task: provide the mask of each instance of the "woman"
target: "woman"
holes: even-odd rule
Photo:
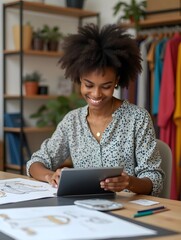
[[[62,69],[65,69],[65,77],[70,79],[76,83],[79,83],[82,96],[87,101],[87,106],[69,112],[58,125],[51,138],[44,141],[40,149],[32,155],[32,157],[27,164],[27,173],[38,180],[45,181],[49,183],[53,186],[57,187],[61,172],[60,165],[70,156],[75,168],[109,167],[124,166],[124,171],[120,176],[106,179],[100,183],[100,187],[109,190],[116,192],[124,190],[128,190],[136,193],[158,195],[162,188],[163,178],[163,172],[160,167],[161,159],[157,148],[154,130],[151,119],[147,111],[123,100],[119,100],[113,96],[114,89],[118,86],[123,87],[128,87],[130,80],[134,80],[141,69],[141,60],[139,50],[134,40],[120,28],[115,25],[106,25],[100,30],[93,23],[80,28],[77,34],[71,34],[65,38],[63,47],[64,55],[59,62]]]

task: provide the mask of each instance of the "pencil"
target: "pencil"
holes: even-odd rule
[[[165,206],[158,206],[160,207],[150,208],[151,209],[138,210],[137,213],[140,213],[149,211],[153,211],[163,209],[165,209]]]
[[[164,209],[149,211],[148,211],[137,213],[134,215],[134,218],[145,216],[154,214],[166,211],[169,209],[165,208]]]

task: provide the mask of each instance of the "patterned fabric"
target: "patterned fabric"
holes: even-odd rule
[[[161,158],[157,149],[154,130],[150,116],[146,110],[125,101],[113,114],[113,119],[104,132],[99,144],[92,134],[89,128],[86,118],[88,114],[88,106],[74,110],[68,113],[58,125],[56,130],[50,139],[45,140],[42,144],[40,149],[32,155],[32,157],[27,164],[27,173],[29,176],[29,169],[32,163],[37,162],[41,162],[48,168],[55,171],[70,155],[75,168],[109,167],[124,166],[124,171],[131,175],[139,178],[148,177],[153,183],[152,195],[158,196],[162,188],[163,178],[164,173],[160,168]]]

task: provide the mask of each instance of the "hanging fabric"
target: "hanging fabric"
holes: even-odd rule
[[[162,76],[160,94],[159,106],[158,119],[158,124],[160,128],[160,139],[167,143],[170,147],[172,151],[173,162],[172,163],[172,173],[171,194],[171,198],[174,199],[178,199],[177,185],[176,180],[176,173],[175,150],[175,135],[176,131],[175,124],[173,120],[173,116],[175,107],[175,88],[176,70],[177,64],[178,48],[179,44],[181,41],[181,37],[177,32],[172,39],[167,42],[165,56]]]

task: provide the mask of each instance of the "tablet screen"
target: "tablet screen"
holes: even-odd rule
[[[82,168],[81,169],[69,168],[62,169],[61,176],[58,188],[57,195],[60,196],[65,196],[86,195],[91,195],[114,194],[113,192],[109,191],[105,191],[104,189],[100,188],[100,181],[101,181],[109,177],[113,177],[121,175],[123,168],[121,167],[109,167],[107,168],[90,168],[86,169]]]

